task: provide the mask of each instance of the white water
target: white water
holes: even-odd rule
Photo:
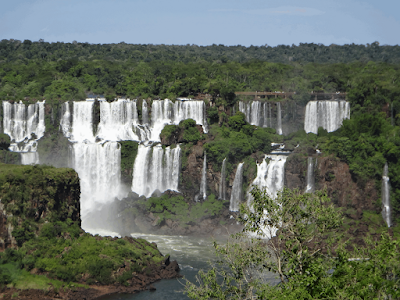
[[[276,103],[277,107],[277,120],[276,133],[280,135],[282,135],[283,131],[282,133],[282,126],[281,109],[281,103],[278,102]]]
[[[246,102],[239,101],[239,111],[245,114],[246,118],[246,120],[249,124],[259,126],[266,126],[265,121],[264,123],[265,118],[265,114],[267,103],[261,103],[260,101],[256,101]]]
[[[78,142],[85,142],[83,141],[94,143],[95,139],[93,132],[93,106],[94,102],[88,101],[74,101],[73,104],[73,119],[72,132],[70,138],[71,141]]]
[[[386,163],[384,167],[382,179],[382,197],[381,195],[382,201],[382,216],[388,227],[391,227],[392,224],[391,219],[391,214],[390,193],[390,186],[388,174],[388,164]]]
[[[226,158],[224,158],[222,165],[221,172],[221,176],[219,190],[219,199],[226,200]]]
[[[322,127],[329,132],[332,132],[336,130],[341,126],[344,119],[350,119],[350,103],[343,100],[332,100],[328,101],[309,101],[306,107],[304,129],[307,133],[311,132],[317,134],[318,132],[318,128]]]
[[[180,168],[180,160],[181,150],[178,144],[177,148],[172,149],[168,147],[164,150],[160,145],[152,146],[139,145],[137,155],[134,163],[133,170],[132,191],[139,195],[143,195],[149,197],[157,190],[162,193],[167,190],[171,190],[178,191]]]
[[[20,153],[21,157],[21,163],[22,165],[26,165],[39,164],[39,154],[36,152],[23,152],[25,153]]]
[[[276,102],[276,108],[277,112],[276,119],[276,123],[274,127],[272,117],[272,106],[270,102],[266,102],[256,101],[245,102],[239,101],[239,111],[245,114],[246,120],[249,124],[254,125],[261,127],[268,127],[272,128],[275,127],[277,134],[282,135],[282,128],[281,107],[281,103]]]
[[[98,128],[97,137],[106,140],[112,141],[131,140],[138,141],[140,140],[136,132],[135,127],[139,124],[138,115],[136,104],[136,100],[122,99],[118,99],[118,100],[110,103],[106,102],[100,102],[100,122]]]
[[[313,159],[312,157],[308,157],[308,161],[307,176],[307,182],[306,193],[310,193],[314,192],[315,188],[314,168]]]
[[[243,184],[243,163],[239,163],[235,176],[232,188],[231,196],[230,201],[230,208],[229,206],[230,211],[234,211],[235,212],[239,211],[240,203],[242,202],[243,196],[242,186]]]
[[[148,108],[146,100],[143,100],[142,103],[142,124],[147,124],[149,123],[148,114]]]
[[[203,130],[206,134],[208,129],[206,120],[205,109],[205,103],[202,101],[178,101],[178,100],[174,103],[168,99],[162,100],[153,100],[152,106],[151,117],[151,141],[160,141],[160,134],[165,125],[173,124],[177,125],[183,120],[188,119],[192,119],[198,124],[203,126]]]
[[[201,196],[203,200],[205,200],[207,196],[207,180],[206,176],[207,168],[206,156],[206,152],[204,150],[204,154],[203,165],[202,174],[200,188],[200,196]]]
[[[19,103],[14,103],[12,104],[7,101],[3,101],[3,123],[4,133],[10,136],[11,143],[9,147],[10,151],[24,153],[21,157],[21,164],[35,164],[39,162],[39,156],[37,152],[37,141],[44,135],[45,129],[45,120],[44,107],[45,101],[32,104],[27,106],[20,101]],[[23,144],[17,144],[23,142]],[[33,133],[35,137],[32,136]]]
[[[86,229],[89,225],[85,223],[85,216],[90,212],[100,208],[104,204],[112,202],[116,198],[120,198],[124,196],[121,187],[121,172],[120,168],[121,160],[121,149],[119,144],[115,142],[106,142],[96,143],[93,131],[93,102],[89,101],[77,101],[73,103],[73,120],[71,129],[68,128],[68,114],[69,110],[66,107],[62,118],[64,120],[62,129],[73,143],[72,150],[72,166],[77,172],[80,178],[81,194],[80,201],[81,205],[82,227]]]
[[[253,182],[253,185],[257,185],[260,189],[265,188],[268,194],[272,198],[276,198],[278,191],[282,190],[284,186],[284,168],[287,157],[286,155],[265,155],[264,160],[259,164],[257,164],[257,176]],[[270,160],[267,163],[267,157]]]
[[[265,189],[267,194],[274,200],[277,196],[278,192],[282,190],[284,186],[284,171],[285,163],[287,159],[287,155],[265,155],[263,161],[259,164],[257,164],[257,176],[252,184],[257,186],[261,189]],[[264,233],[264,237],[270,238],[276,235],[277,228],[265,226],[262,230]],[[250,193],[248,195],[248,204],[251,208],[252,197]],[[266,217],[267,219],[268,212],[264,211]],[[270,160],[267,163],[267,157]]]
[[[63,133],[64,136],[68,138],[71,136],[71,131],[70,133],[71,127],[71,116],[69,102],[65,102],[62,106],[62,114],[60,122],[60,129]]]
[[[83,222],[82,226],[85,227],[85,215],[90,212],[100,208],[102,204],[111,202],[116,198],[121,197],[121,174],[120,170],[121,158],[121,152],[120,145],[115,142],[107,142],[103,144],[89,143],[75,143],[73,146],[72,165],[79,175],[81,188],[81,196],[80,200],[82,220]]]

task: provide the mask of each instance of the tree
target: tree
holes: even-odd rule
[[[250,207],[242,205],[239,219],[244,225],[243,233],[235,235],[224,245],[214,244],[219,261],[207,272],[200,271],[197,277],[197,284],[186,281],[186,293],[193,299],[351,299],[393,299],[399,297],[400,253],[400,244],[386,235],[378,242],[370,242],[371,247],[350,253],[336,243],[340,237],[333,231],[342,225],[342,216],[333,206],[324,191],[318,191],[313,194],[303,194],[296,190],[283,189],[274,200],[264,190],[254,187],[251,193],[253,199]],[[278,275],[280,285],[271,286],[266,279],[270,271]],[[358,260],[351,260],[350,257],[358,257]]]

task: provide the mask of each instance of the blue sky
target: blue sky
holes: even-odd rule
[[[0,39],[29,39],[35,42],[41,38],[48,42],[64,42],[117,43],[122,42],[138,44],[186,44],[209,45],[213,44],[236,45],[267,45],[275,46],[280,44],[321,43],[326,45],[351,43],[364,44],[377,41],[381,44],[395,45],[400,43],[400,0],[367,0],[363,1],[347,0],[282,0],[278,1],[262,0],[145,0],[15,0],[11,1],[1,0],[0,23]]]

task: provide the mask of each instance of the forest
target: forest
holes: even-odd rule
[[[98,45],[75,43],[54,43],[8,40],[1,40],[0,45],[0,98],[5,100],[38,99],[82,100],[89,94],[103,95],[110,100],[118,96],[124,96],[132,98],[158,98],[194,97],[200,94],[209,94],[214,100],[218,99],[232,105],[234,101],[233,91],[273,91],[296,92],[295,100],[309,101],[309,92],[347,92],[349,100],[354,100],[355,109],[394,102],[395,115],[400,108],[395,101],[400,94],[399,81],[400,46],[379,46],[378,42],[367,46],[361,45],[327,46],[312,44],[303,44],[299,46],[251,47],[214,45],[205,47],[191,45],[183,46],[110,44]]]
[[[181,46],[171,45],[133,45],[124,43],[97,45],[85,43],[54,43],[11,40],[1,40],[0,45],[0,100],[32,102],[43,99],[53,108],[65,101],[74,100],[83,100],[90,95],[103,95],[109,102],[118,97],[145,99],[150,103],[152,99],[167,98],[174,100],[178,97],[206,98],[207,114],[210,131],[207,135],[197,130],[195,120],[186,120],[177,125],[167,125],[160,135],[164,146],[182,142],[183,159],[182,166],[186,167],[188,150],[201,141],[201,147],[207,151],[207,158],[213,169],[220,170],[222,162],[227,157],[229,171],[234,171],[232,166],[244,161],[255,170],[255,156],[270,152],[270,142],[284,143],[290,148],[300,145],[296,152],[306,160],[308,149],[319,149],[322,153],[347,164],[354,182],[362,189],[369,180],[375,182],[376,189],[380,194],[383,166],[388,162],[393,212],[393,224],[392,233],[397,237],[400,231],[400,46],[380,46],[377,42],[366,45],[336,45],[306,44],[271,47],[267,45],[250,47],[214,45],[203,47],[192,45]],[[303,107],[311,98],[309,93],[345,93],[351,107],[351,119],[343,121],[343,126],[331,134],[319,127],[318,134],[307,133],[302,129],[285,136],[278,135],[273,128],[259,128],[248,123],[241,112],[233,113],[238,101],[246,99],[235,96],[238,91],[296,92],[290,100]],[[161,196],[137,203],[138,208],[157,214],[159,224],[169,218],[183,223],[203,218],[206,211],[212,215],[221,210],[222,205],[211,195],[208,202],[194,204],[189,216],[182,217],[179,212],[187,210],[187,203],[180,197]],[[324,284],[332,285],[331,294],[327,293],[324,297],[331,297],[336,287],[347,288],[347,283],[341,281],[342,276],[325,278],[326,273],[333,268],[354,270],[362,264],[352,263],[349,267],[347,254],[337,253],[341,261],[332,260],[323,271],[313,272],[324,259],[325,253],[319,254],[317,264],[309,264],[311,274],[323,274],[323,281],[317,275],[314,297],[326,290]],[[59,130],[49,113],[46,117],[47,136],[39,143],[39,150],[51,151],[50,143],[55,144]],[[122,169],[132,166],[138,147],[136,143],[122,142]],[[395,248],[393,262],[398,259],[398,242],[386,241]],[[383,223],[380,215],[381,203],[379,198],[374,215]],[[27,252],[37,246],[32,242],[22,249]],[[8,261],[17,262],[23,259],[23,255],[17,259],[4,258],[4,262]],[[64,272],[55,268],[47,270],[56,274]],[[45,232],[37,238],[53,237]],[[332,218],[335,212],[329,211],[326,215]],[[399,272],[390,270],[383,275]],[[181,141],[175,141],[172,137],[180,137]],[[367,274],[370,270],[362,270],[361,274]],[[337,279],[341,285],[330,282]],[[294,300],[302,298],[292,294]],[[280,96],[273,101],[284,100]],[[310,224],[307,220],[298,224]],[[380,247],[386,247],[384,239]],[[126,152],[132,152],[130,156],[125,156]]]

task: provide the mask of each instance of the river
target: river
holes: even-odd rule
[[[109,295],[99,298],[99,300],[161,300],[165,299],[172,300],[183,300],[190,299],[183,292],[186,279],[195,283],[195,277],[200,269],[207,270],[210,266],[209,262],[215,260],[215,256],[213,244],[214,239],[205,237],[198,237],[159,235],[134,233],[130,235],[135,238],[143,238],[150,242],[155,242],[163,255],[170,255],[171,260],[177,260],[181,269],[180,273],[184,278],[162,280],[157,282],[152,285],[157,289],[154,291],[145,291],[135,294],[119,294]],[[114,236],[119,236],[116,233],[99,230],[86,230],[94,234]],[[277,283],[275,274],[269,273],[264,275],[264,279],[273,284]],[[223,243],[226,239],[218,239],[219,243]]]

